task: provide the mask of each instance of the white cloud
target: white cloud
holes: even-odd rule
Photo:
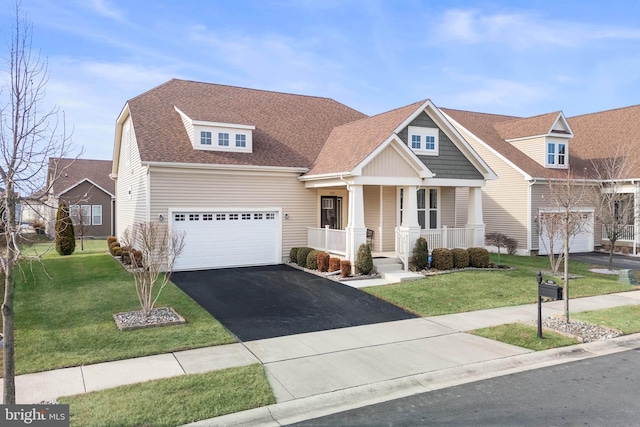
[[[475,81],[471,85],[475,89],[457,91],[454,95],[448,97],[450,103],[457,108],[463,108],[476,109],[481,111],[494,112],[498,108],[504,111],[511,111],[507,114],[517,114],[516,111],[522,111],[524,107],[528,106],[548,97],[552,94],[553,90],[552,86],[543,86],[539,84],[530,84],[502,79],[490,79],[482,80],[473,78],[469,80]]]
[[[505,44],[517,49],[527,48],[535,45],[580,46],[586,43],[599,40],[640,40],[640,30],[633,28],[609,27],[599,24],[581,23],[564,20],[550,19],[537,13],[502,13],[486,14],[476,9],[452,9],[444,13],[433,34],[436,39],[476,44],[485,43],[496,43]]]
[[[121,10],[116,8],[110,1],[106,0],[91,0],[90,6],[93,10],[99,14],[108,18],[113,19],[117,21],[124,21],[124,12]]]

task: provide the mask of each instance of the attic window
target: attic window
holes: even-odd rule
[[[437,156],[439,146],[438,142],[439,130],[436,128],[431,128],[412,126],[408,126],[408,132],[409,146],[416,154]]]
[[[547,142],[546,157],[546,166],[552,168],[567,168],[567,144],[563,142]]]
[[[200,143],[203,145],[212,145],[212,133],[209,131],[201,131],[200,134]]]

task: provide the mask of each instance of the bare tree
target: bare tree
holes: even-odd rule
[[[612,156],[592,161],[594,177],[599,179],[592,197],[596,216],[602,225],[606,236],[610,243],[608,269],[612,269],[613,254],[616,242],[621,239],[632,240],[635,246],[635,232],[632,226],[635,214],[635,202],[634,197],[635,189],[625,181],[631,174],[637,163],[636,158],[630,154],[630,148],[617,145]]]
[[[128,227],[121,238],[123,245],[132,248],[136,248],[141,253],[137,256],[134,250],[131,256],[131,265],[141,310],[145,316],[149,315],[162,290],[168,282],[176,259],[184,249],[185,232],[179,233],[175,231],[170,231],[166,223],[156,222],[140,222]],[[158,288],[154,296],[154,288],[157,284]]]
[[[564,264],[563,285],[564,314],[566,323],[570,323],[569,312],[569,254],[571,245],[576,236],[586,229],[588,218],[577,209],[589,201],[588,194],[589,189],[584,178],[579,179],[574,176],[569,167],[566,172],[566,178],[547,179],[551,201],[551,205],[554,209],[553,218],[548,225],[553,228],[555,233],[559,230],[559,235],[562,239],[562,253]],[[549,258],[553,268],[553,259]],[[549,213],[540,216],[551,215]]]
[[[558,248],[558,242],[563,240],[564,233],[563,218],[562,213],[553,211],[546,211],[540,210],[538,217],[538,231],[541,237],[542,244],[547,252],[551,268],[552,274],[558,274],[558,270],[564,259],[564,253],[562,243]]]
[[[6,59],[6,81],[0,89],[0,177],[4,186],[3,203],[6,208],[5,228],[2,234],[5,245],[0,256],[0,265],[4,274],[4,291],[2,307],[4,380],[3,393],[3,404],[15,404],[15,394],[14,301],[14,270],[20,258],[19,227],[16,217],[16,205],[20,192],[31,193],[42,187],[45,179],[48,157],[53,156],[61,157],[67,154],[70,148],[70,139],[66,134],[64,119],[59,120],[59,109],[55,107],[49,110],[44,107],[45,91],[48,80],[47,62],[32,52],[32,30],[21,12],[20,3],[15,3],[15,19],[12,23],[12,34]]]

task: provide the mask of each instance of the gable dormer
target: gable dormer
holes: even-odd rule
[[[192,145],[194,149],[198,150],[213,151],[238,152],[248,153],[252,152],[253,131],[256,127],[252,125],[214,122],[198,120],[192,119],[175,106],[174,108],[180,115]]]
[[[502,138],[538,163],[547,168],[566,169],[569,163],[569,139],[573,137],[573,133],[562,111],[533,117],[512,120],[496,123],[494,126]]]

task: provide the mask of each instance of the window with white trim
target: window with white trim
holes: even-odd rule
[[[566,168],[568,162],[567,143],[563,142],[547,142],[546,147],[546,166],[554,168]]]
[[[218,135],[218,144],[219,146],[228,147],[229,145],[229,133],[223,132],[219,132]]]
[[[438,229],[438,188],[430,188],[428,189],[418,189],[416,194],[417,200],[417,211],[418,223],[422,229]],[[400,188],[400,223],[402,225],[404,200],[404,189]]]
[[[437,128],[432,128],[413,126],[409,126],[408,129],[409,146],[416,154],[427,155],[438,155],[439,129]]]
[[[203,145],[212,145],[212,132],[208,131],[201,131],[200,134],[200,143]]]
[[[236,134],[235,137],[235,143],[236,147],[240,147],[245,148],[246,146],[246,135],[244,134]]]
[[[93,205],[91,206],[92,214],[92,225],[102,225],[102,205]]]

